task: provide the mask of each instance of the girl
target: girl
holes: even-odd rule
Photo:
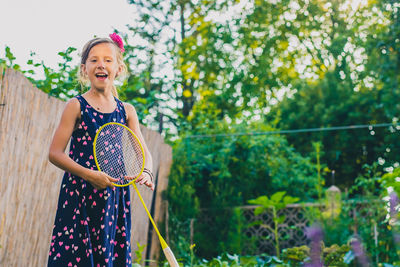
[[[131,266],[130,233],[131,226],[130,199],[129,187],[114,187],[112,183],[117,181],[103,172],[97,171],[93,155],[93,142],[96,132],[103,124],[114,121],[127,125],[138,137],[144,146],[146,161],[144,174],[136,180],[141,184],[144,184],[154,190],[151,171],[152,163],[151,156],[141,134],[137,115],[133,105],[121,102],[117,97],[117,93],[114,83],[115,78],[126,72],[126,67],[123,61],[123,54],[124,50],[122,40],[115,32],[108,38],[96,38],[89,41],[83,48],[79,76],[81,82],[90,84],[90,90],[68,101],[64,110],[58,127],[54,135],[49,151],[49,159],[53,164],[66,171],[62,182],[48,260],[48,266]],[[64,153],[69,140],[71,141],[69,155]]]

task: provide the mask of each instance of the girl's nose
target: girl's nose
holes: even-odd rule
[[[101,69],[104,69],[105,67],[105,62],[101,60],[99,60],[98,63],[97,67]]]

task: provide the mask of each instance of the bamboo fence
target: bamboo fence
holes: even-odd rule
[[[65,102],[49,96],[36,88],[19,72],[9,69],[0,69],[0,266],[46,266],[48,253],[63,171],[48,162],[47,156],[49,145],[60,118]],[[165,204],[160,194],[167,188],[169,170],[172,162],[172,148],[165,144],[161,135],[156,132],[141,127],[146,142],[152,154],[157,186],[155,192],[143,186],[138,187],[149,209],[153,206],[155,222],[162,220]],[[146,245],[142,255],[143,259],[149,254],[153,260],[157,258],[160,252],[158,241],[150,230],[151,244],[149,238],[149,220],[133,188],[131,188],[132,206],[132,256],[137,249],[137,244]]]

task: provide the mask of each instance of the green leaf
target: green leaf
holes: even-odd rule
[[[256,207],[254,210],[254,215],[258,216],[259,215],[265,212],[265,208],[263,207]]]
[[[255,199],[249,200],[248,203],[257,205],[261,205],[265,207],[268,207],[269,206],[271,202],[268,198],[267,196],[261,196]]]
[[[283,214],[282,216],[280,216],[274,221],[278,224],[280,224],[284,223],[284,222],[286,218]]]
[[[278,203],[282,200],[283,196],[287,193],[285,191],[282,191],[274,193],[271,197],[271,199],[274,203]]]
[[[283,199],[283,203],[286,205],[294,203],[300,200],[298,197],[285,196]]]

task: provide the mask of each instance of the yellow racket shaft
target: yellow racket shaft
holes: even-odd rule
[[[167,260],[171,267],[179,267],[179,265],[172,251],[169,247],[166,242],[161,235],[144,201],[135,183],[133,183],[133,185],[145,210],[157,234],[162,248],[165,256]]]

